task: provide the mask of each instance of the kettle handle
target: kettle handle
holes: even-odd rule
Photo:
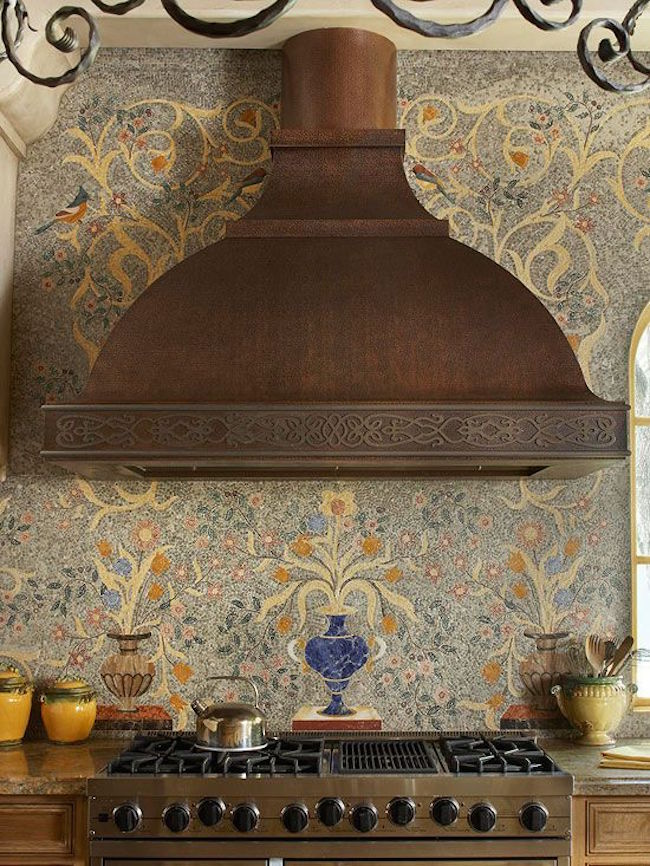
[[[255,708],[259,707],[260,699],[259,691],[257,685],[250,678],[234,675],[221,675],[219,676],[211,676],[207,677],[207,680],[216,681],[239,681],[244,683],[250,687],[253,691],[255,696]]]

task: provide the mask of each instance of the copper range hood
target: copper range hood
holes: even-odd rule
[[[74,403],[45,406],[45,458],[86,476],[205,477],[580,476],[627,456],[627,405],[602,400],[589,391],[571,347],[549,312],[522,283],[488,258],[449,237],[447,223],[430,217],[411,192],[403,170],[404,131],[396,128],[396,51],[386,38],[359,30],[332,29],[307,32],[289,40],[284,49],[281,130],[272,138],[273,168],[261,200],[242,220],[228,223],[225,239],[184,260],[150,286],[116,324],[94,366],[84,391]]]

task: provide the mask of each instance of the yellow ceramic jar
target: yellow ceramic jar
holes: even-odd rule
[[[25,733],[29,719],[32,701],[33,686],[16,669],[8,667],[0,670],[0,747],[8,747],[20,744]]]
[[[45,690],[40,696],[42,720],[48,737],[52,742],[64,744],[81,742],[88,738],[95,722],[97,708],[95,691],[83,680],[59,680]]]
[[[637,686],[633,684],[626,685],[621,676],[596,678],[592,677],[568,677],[563,684],[554,686],[551,690],[556,697],[560,710],[567,720],[582,733],[575,742],[591,746],[601,746],[615,743],[614,735],[630,705],[633,696],[637,690]]]

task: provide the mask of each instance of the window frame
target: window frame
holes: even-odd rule
[[[632,602],[632,628],[631,633],[634,639],[634,646],[638,647],[637,610],[638,583],[637,572],[639,564],[650,565],[650,556],[642,555],[638,552],[637,541],[637,492],[636,469],[636,429],[641,426],[650,427],[650,415],[636,416],[636,405],[635,363],[639,343],[646,329],[650,329],[650,301],[642,311],[636,323],[631,340],[628,366],[629,378],[630,411],[629,422],[630,450],[630,519],[631,535],[630,539],[632,588],[631,598]],[[650,695],[634,697],[633,706],[636,711],[650,711]]]

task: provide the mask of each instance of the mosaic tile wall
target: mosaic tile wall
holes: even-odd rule
[[[279,59],[276,53],[104,51],[91,75],[65,97],[57,126],[31,149],[20,175],[14,320],[11,477],[0,489],[0,653],[39,678],[75,673],[91,680],[108,700],[98,669],[113,647],[105,632],[152,631],[145,648],[156,664],[157,675],[147,699],[167,706],[179,727],[188,724],[188,703],[209,673],[238,673],[255,678],[274,726],[286,726],[301,705],[323,706],[328,699],[322,680],[305,662],[305,645],[327,627],[325,611],[345,611],[348,631],[365,638],[368,658],[345,692],[346,704],[371,706],[393,728],[498,726],[505,713],[529,703],[518,670],[534,643],[523,632],[582,634],[594,628],[621,635],[629,628],[628,479],[623,466],[573,483],[396,481],[341,483],[89,483],[45,466],[38,456],[43,430],[38,406],[77,393],[111,327],[148,283],[179,260],[221,236],[225,221],[242,215],[256,199],[269,166],[267,134],[277,123]],[[612,399],[626,398],[626,349],[637,316],[650,296],[650,98],[608,96],[586,82],[573,55],[492,55],[403,53],[399,65],[400,116],[408,137],[407,173],[418,198],[437,216],[449,218],[454,235],[515,272],[548,306],[567,335],[595,392]],[[54,215],[73,201],[72,213],[66,219]]]

